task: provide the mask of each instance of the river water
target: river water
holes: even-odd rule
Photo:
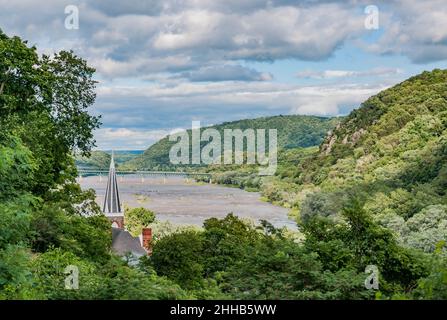
[[[140,176],[132,175],[118,177],[118,182],[121,202],[131,207],[145,207],[155,212],[158,219],[162,221],[167,220],[176,225],[196,225],[201,226],[204,220],[213,217],[223,218],[230,212],[244,219],[250,219],[257,223],[262,219],[268,221],[277,227],[287,226],[292,229],[296,229],[296,223],[287,217],[288,209],[260,201],[260,194],[256,192],[248,192],[240,189],[211,184],[199,184],[190,179],[179,177],[145,177],[143,180]],[[91,176],[82,178],[78,181],[83,189],[93,188],[97,195],[96,201],[102,207],[108,177]]]

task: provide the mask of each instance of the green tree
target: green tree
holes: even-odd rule
[[[402,236],[403,243],[411,247],[419,248],[427,252],[434,252],[437,244],[441,241],[447,241],[447,205],[433,205],[427,207],[407,220],[404,225],[405,229]],[[447,248],[444,247],[444,251],[447,252]]]
[[[276,229],[265,223],[263,234],[250,246],[245,247],[244,251],[233,265],[225,271],[220,273],[220,287],[226,293],[237,299],[359,299],[370,298],[373,294],[364,288],[364,275],[351,268],[343,268],[334,272],[325,269],[318,256],[315,252],[309,252],[305,246],[296,243],[282,234],[281,230]]]
[[[201,287],[202,283],[204,269],[202,256],[203,244],[203,239],[200,233],[192,231],[184,231],[169,235],[161,239],[155,243],[151,260],[158,275],[165,276],[179,284],[184,288],[189,289],[196,289]]]
[[[428,262],[423,254],[417,251],[405,248],[399,245],[391,232],[375,223],[363,208],[363,202],[357,197],[353,197],[343,209],[344,223],[336,223],[321,217],[315,217],[302,227],[306,237],[305,244],[311,252],[318,252],[325,266],[332,268],[352,268],[362,273],[368,265],[376,265],[380,271],[381,284],[381,290],[386,293],[392,293],[398,291],[404,291],[414,287],[418,279],[426,275],[428,271]],[[337,249],[331,254],[329,248]]]
[[[441,253],[445,250],[446,242],[441,240],[437,245],[434,254],[431,258],[431,268],[430,273],[427,277],[423,278],[418,281],[418,285],[412,294],[412,298],[420,299],[443,300],[447,300],[447,257]]]
[[[91,299],[102,298],[97,294],[104,285],[104,280],[101,276],[95,264],[86,260],[82,259],[71,252],[63,250],[60,248],[53,248],[37,256],[31,263],[31,268],[33,276],[33,280],[39,291],[46,299],[54,300],[65,299]],[[77,268],[79,278],[79,288],[76,290],[67,290],[65,287],[65,280],[68,275],[64,272],[68,266],[73,266]]]
[[[53,247],[62,249],[71,252],[80,257],[99,262],[106,262],[110,257],[109,253],[111,246],[110,222],[104,215],[97,215],[86,217],[75,215],[69,215],[57,204],[46,204],[38,211],[33,214],[31,225],[34,232],[31,243],[33,250],[40,252],[44,252]]]
[[[28,47],[26,42],[17,37],[9,38],[0,30],[0,132],[17,134],[33,154],[37,165],[34,177],[35,181],[31,184],[34,193],[43,196],[47,191],[69,179],[74,179],[75,175],[74,165],[71,153],[78,151],[87,155],[94,144],[93,130],[99,126],[99,118],[89,114],[88,109],[93,103],[95,99],[95,82],[92,78],[94,71],[84,60],[78,57],[72,52],[61,51],[51,57],[45,56],[39,57],[35,47]]]
[[[203,244],[203,253],[206,276],[210,276],[217,271],[223,271],[234,264],[246,251],[247,247],[251,247],[259,237],[258,233],[255,229],[232,214],[228,214],[224,219],[211,218],[204,221]]]
[[[142,207],[138,208],[125,208],[125,222],[127,230],[134,236],[137,236],[141,234],[143,228],[148,227],[155,219],[155,213],[145,208]]]

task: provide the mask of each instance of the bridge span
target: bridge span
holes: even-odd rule
[[[208,173],[198,172],[191,172],[169,171],[162,171],[142,170],[132,171],[116,170],[116,174],[122,182],[124,177],[132,175],[137,176],[143,181],[145,177],[156,177],[160,178],[175,177],[179,177],[187,179],[192,178],[202,178],[211,183],[212,174]],[[100,177],[100,181],[103,177],[107,178],[110,170],[106,170],[84,169],[78,168],[78,179],[82,179],[83,177],[96,176]]]

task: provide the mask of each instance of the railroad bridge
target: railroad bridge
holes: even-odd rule
[[[181,177],[185,178],[206,177],[211,178],[212,174],[208,173],[198,172],[190,172],[168,171],[160,171],[142,170],[132,171],[114,170],[116,175],[119,177],[124,177],[127,175],[135,175],[143,177]],[[104,170],[86,169],[78,168],[78,174],[79,178],[84,177],[93,176],[106,177],[110,174],[109,170]]]

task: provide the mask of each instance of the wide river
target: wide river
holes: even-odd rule
[[[175,177],[162,178],[158,177],[148,177],[142,178],[135,175],[128,175],[118,178],[119,190],[122,204],[132,207],[145,207],[155,212],[158,219],[162,221],[167,220],[176,225],[202,225],[203,221],[212,217],[222,218],[231,212],[242,218],[248,218],[259,224],[259,220],[266,220],[278,227],[286,226],[292,229],[296,229],[296,224],[287,217],[288,209],[267,203],[260,200],[260,194],[256,192],[248,192],[240,189],[211,184],[199,184],[190,179]],[[79,181],[83,189],[93,188],[97,195],[96,201],[102,208],[107,181],[107,177],[91,176],[81,178]]]

